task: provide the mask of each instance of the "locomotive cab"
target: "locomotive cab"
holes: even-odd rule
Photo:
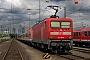
[[[71,34],[72,30],[71,25],[72,25],[70,21],[58,21],[52,20],[54,21],[50,21],[50,39],[58,39],[56,40],[61,39],[67,40],[72,39],[72,32]]]
[[[47,36],[50,42],[50,49],[54,50],[55,52],[55,49],[61,51],[66,51],[67,50],[68,51],[72,49],[73,41],[72,42],[73,32],[73,24],[71,19],[69,18],[48,18],[47,20],[46,18],[47,26],[47,32],[48,32]]]

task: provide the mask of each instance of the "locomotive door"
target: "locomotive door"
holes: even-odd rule
[[[43,27],[41,27],[41,41],[43,41]]]
[[[88,39],[90,42],[90,31],[88,31]]]
[[[82,39],[83,41],[87,41],[88,39],[88,31],[82,31]]]

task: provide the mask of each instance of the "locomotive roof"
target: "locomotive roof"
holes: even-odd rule
[[[81,31],[90,30],[90,27],[86,27],[84,28],[74,29],[74,31]]]
[[[90,30],[90,28],[84,28],[81,30]]]
[[[43,20],[39,21],[35,23],[36,24],[32,26],[35,26],[43,22],[43,21],[52,20],[59,19],[61,19],[59,20],[64,19],[62,20],[67,19],[70,21],[72,21],[71,18],[46,18]]]

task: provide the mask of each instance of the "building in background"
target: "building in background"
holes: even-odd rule
[[[3,31],[3,34],[10,34],[10,31]]]

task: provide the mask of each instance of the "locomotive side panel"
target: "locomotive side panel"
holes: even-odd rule
[[[32,28],[33,32],[33,42],[42,43],[44,39],[45,41],[47,38],[47,32],[48,34],[47,29],[47,22],[45,21],[41,23],[40,23]]]

